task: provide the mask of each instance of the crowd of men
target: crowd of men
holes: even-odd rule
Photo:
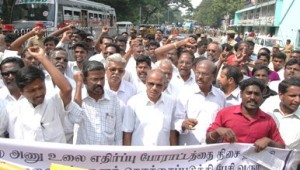
[[[31,31],[19,37],[10,30],[3,29],[0,38],[2,48],[0,69],[3,81],[0,91],[0,133],[1,137],[32,141],[37,141],[95,145],[138,145],[142,146],[163,145],[195,145],[226,142],[235,143],[253,143],[257,151],[263,150],[267,146],[300,150],[300,51],[292,49],[287,57],[284,51],[261,48],[257,54],[253,54],[254,44],[252,40],[236,42],[232,32],[228,32],[226,43],[212,41],[203,35],[190,35],[180,41],[174,35],[163,35],[162,30],[156,30],[156,34],[139,36],[134,29],[113,37],[109,35],[109,28],[105,26],[97,39],[72,25],[60,29],[46,36],[43,25],[37,25]]]

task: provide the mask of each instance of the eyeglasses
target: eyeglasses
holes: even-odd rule
[[[61,57],[57,57],[53,59],[57,60],[55,61],[59,61],[68,62],[68,59]]]
[[[151,82],[147,82],[147,85],[151,87],[157,86],[155,87],[159,88],[162,88],[163,86],[163,84],[155,83]]]
[[[126,71],[122,68],[118,68],[112,67],[113,68],[108,68],[109,71],[113,73],[117,71],[120,73],[124,73]]]
[[[13,71],[1,72],[2,77],[9,77],[9,75],[11,75],[15,76],[17,72],[17,70],[11,70]]]

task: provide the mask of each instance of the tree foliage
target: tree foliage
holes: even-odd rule
[[[235,12],[243,7],[244,0],[202,0],[201,4],[195,9],[194,14],[194,19],[201,22],[204,25],[206,25],[214,27],[218,27],[221,25],[221,21],[223,20],[225,15],[229,14],[229,19],[233,19],[234,17]]]
[[[131,21],[137,24],[140,23],[157,23],[157,21],[165,21],[167,14],[170,18],[170,11],[171,13],[171,17],[174,17],[178,11],[179,6],[180,7],[186,7],[192,10],[192,6],[189,0],[93,0],[96,2],[100,2],[111,6],[115,9],[117,14],[117,18],[119,21],[124,20]],[[177,7],[175,9],[171,9],[169,5],[171,2],[172,4]]]

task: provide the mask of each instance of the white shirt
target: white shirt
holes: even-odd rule
[[[45,85],[47,90],[47,94],[55,94],[59,92],[61,90],[56,86],[54,86],[52,79],[49,73],[45,71],[44,70],[45,76]],[[65,77],[69,82],[72,87],[73,91],[76,87],[76,84],[74,80],[65,75],[64,75]]]
[[[122,128],[124,132],[132,132],[131,145],[136,146],[170,146],[170,131],[174,129],[174,114],[176,103],[171,97],[167,95],[162,93],[160,99],[156,103],[152,103],[145,92],[138,94],[134,96],[128,101],[127,106],[124,117],[123,124],[123,128]]]
[[[17,101],[17,99],[14,98],[10,93],[7,87],[5,86],[1,88],[0,91],[0,99],[3,99],[8,102],[13,102]],[[24,97],[21,95],[18,100]]]
[[[185,81],[184,81],[180,75],[179,70],[177,73],[173,74],[173,76],[171,80],[171,83],[176,84],[178,88],[179,87],[181,91],[189,90],[190,89],[194,86],[197,85],[196,82],[195,75],[192,69],[191,72],[191,73],[189,78]]]
[[[217,112],[225,107],[225,103],[226,101],[224,93],[216,87],[212,86],[211,93],[210,91],[206,97],[203,93],[199,88],[193,87],[193,94],[181,93],[178,97],[176,113],[176,122],[175,126],[177,131],[182,132],[182,128],[181,127],[184,120],[188,118],[193,118],[198,120],[198,124],[194,128],[196,130],[187,130],[180,134],[179,141],[179,145],[193,145],[205,143],[206,137],[206,130],[214,120],[217,114]]]
[[[241,104],[242,101],[240,95],[240,90],[238,86],[234,91],[233,90],[229,96],[226,96],[226,105],[225,105],[226,107],[234,105],[238,105]]]
[[[294,113],[286,115],[284,115],[280,109],[279,105],[277,105],[278,107],[271,112],[267,113],[269,114],[273,117],[276,123],[282,138],[284,140],[287,149],[293,149],[300,150],[300,108],[297,109]]]
[[[89,61],[96,61],[101,62],[104,66],[105,67],[107,63],[106,64],[106,59],[104,57],[102,52],[98,54],[96,54],[94,55],[89,58]]]
[[[131,83],[125,80],[122,80],[118,90],[116,91],[118,92],[112,91],[113,92],[116,94],[117,94],[118,98],[126,105],[127,101],[133,96],[137,94],[137,90],[135,86]],[[110,90],[109,84],[106,79],[105,85],[105,89],[106,88]]]
[[[80,71],[79,67],[77,65],[76,61],[69,61],[68,64],[67,69],[65,71],[65,75],[70,78],[73,79],[73,76],[74,72]]]
[[[122,145],[122,114],[120,110],[120,104],[116,94],[112,93],[110,90],[104,89],[104,94],[102,98],[97,101],[89,96],[87,93],[86,88],[82,88],[82,109],[75,109],[69,114],[69,118],[70,122],[79,124],[79,127],[77,137],[77,144],[103,145]]]
[[[48,97],[46,96],[42,104],[35,107],[25,98],[23,98],[16,102],[12,102],[7,105],[6,109],[4,109],[1,116],[5,122],[1,122],[0,134],[2,134],[4,129],[9,131],[10,138],[18,139],[22,139],[28,141],[38,141],[51,142],[66,143],[62,120],[68,112],[64,107],[64,106],[59,94]]]
[[[136,68],[136,61],[133,55],[132,57],[131,55],[130,59],[129,59],[127,64],[125,70],[129,72],[134,78],[137,77]]]
[[[270,89],[278,93],[278,89],[279,85],[281,82],[283,80],[285,79],[283,79],[281,80],[278,80],[269,82],[268,86],[269,86]]]
[[[170,81],[168,85],[168,87],[164,90],[164,94],[165,93],[171,96],[173,99],[177,99],[178,94],[179,96],[180,91],[179,87],[178,87],[172,83]]]

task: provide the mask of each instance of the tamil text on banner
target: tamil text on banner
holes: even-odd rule
[[[0,139],[0,160],[6,161],[36,170],[48,170],[52,164],[57,164],[95,170],[261,170],[265,169],[280,170],[284,169],[291,170],[296,169],[300,161],[300,155],[299,151],[285,150],[273,148],[268,148],[262,152],[256,153],[252,144],[219,144],[209,145],[187,146],[150,147],[113,146],[100,146],[74,145],[50,143],[26,143],[22,141],[7,139]]]

